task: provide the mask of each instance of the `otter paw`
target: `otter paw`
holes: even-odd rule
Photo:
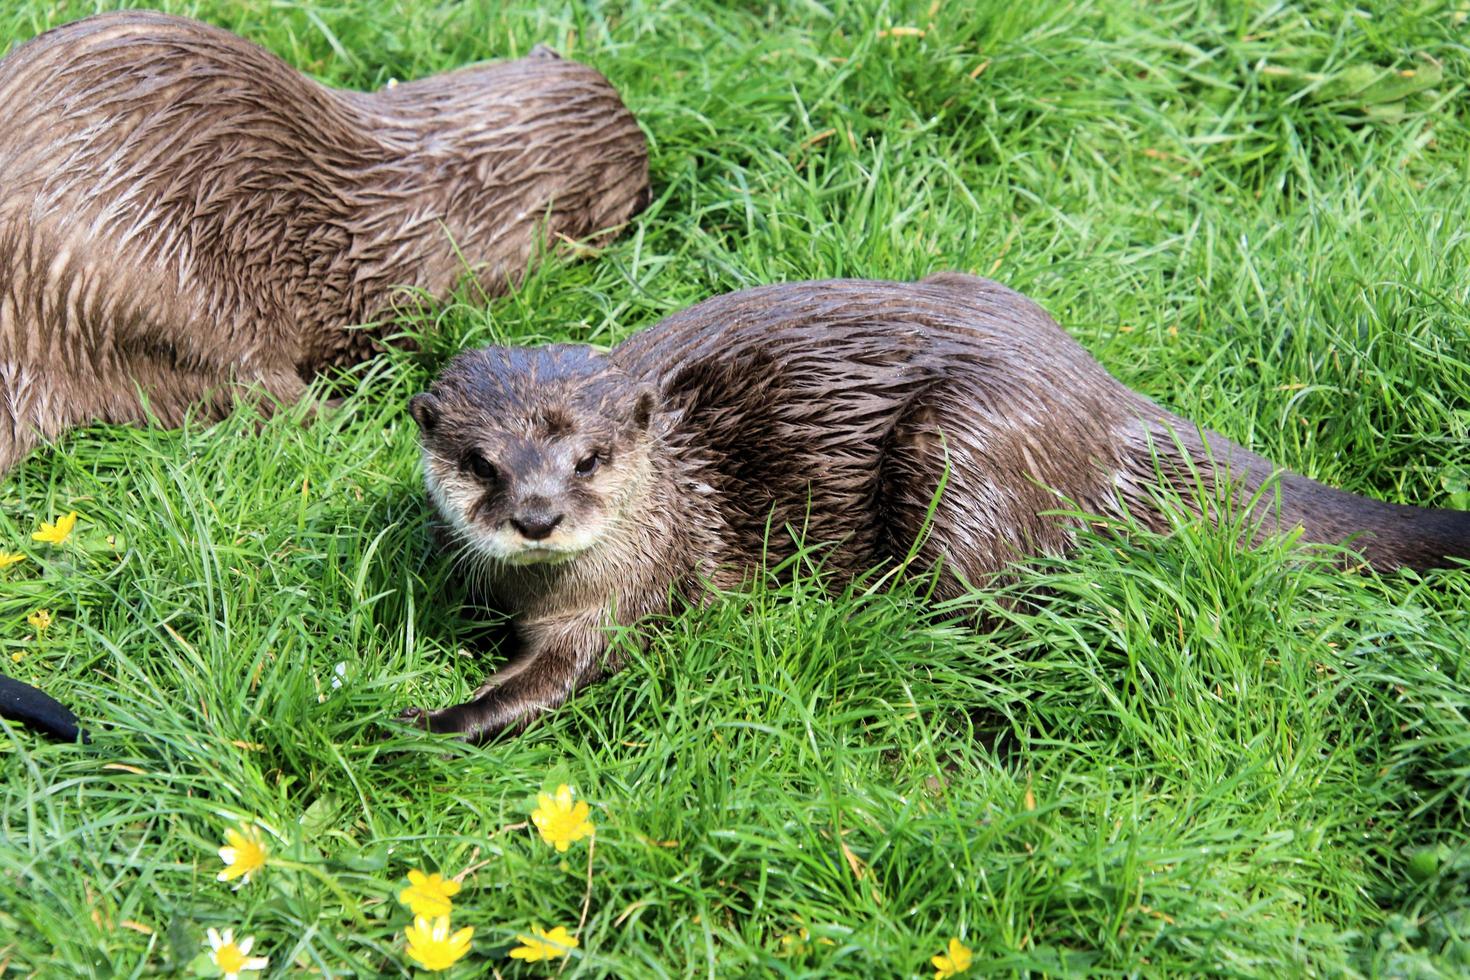
[[[473,730],[464,715],[463,706],[454,706],[441,709],[431,710],[416,706],[412,706],[405,709],[397,716],[397,720],[429,732],[451,734],[467,734]]]
[[[395,717],[394,721],[410,723],[422,728],[427,728],[430,713],[423,708],[416,706],[411,706],[404,709]]]

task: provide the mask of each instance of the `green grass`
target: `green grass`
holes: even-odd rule
[[[650,135],[655,204],[595,261],[547,263],[512,298],[404,304],[402,326],[427,342],[356,370],[344,407],[303,426],[304,409],[172,431],[91,427],[34,456],[0,484],[0,549],[26,545],[34,560],[0,573],[0,645],[6,670],[73,705],[98,734],[91,748],[48,744],[8,726],[0,739],[0,974],[115,976],[183,969],[210,926],[252,934],[275,968],[361,976],[406,974],[397,891],[408,868],[468,873],[454,919],[477,930],[460,975],[546,976],[505,956],[518,931],[585,921],[568,976],[915,976],[956,935],[984,974],[1462,975],[1470,966],[1470,587],[1466,571],[1377,579],[1274,545],[1241,554],[1231,534],[1181,522],[1175,534],[1093,542],[980,600],[993,631],[924,617],[920,582],[826,597],[810,574],[658,623],[627,669],[515,738],[480,750],[383,726],[405,704],[450,704],[481,679],[484,625],[427,541],[409,397],[455,349],[501,339],[611,342],[707,295],[761,282],[840,275],[911,278],[951,267],[992,275],[1038,299],[1128,385],[1292,468],[1359,493],[1420,505],[1470,507],[1470,50],[1463,2],[910,3],[472,3],[166,2],[247,35],[325,82],[363,88],[550,43],[608,73]],[[589,893],[586,843],[561,858],[524,827],[536,791],[571,782],[598,823]],[[237,892],[214,879],[224,829],[257,819],[287,860]],[[94,9],[94,4],[21,0],[0,13],[0,46]],[[30,549],[30,531],[71,508],[83,515],[73,543]],[[39,641],[24,619],[41,606],[57,620]]]

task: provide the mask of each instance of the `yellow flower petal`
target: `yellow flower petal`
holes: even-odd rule
[[[53,621],[52,615],[48,609],[41,608],[34,611],[27,618],[27,622],[39,633],[43,633],[49,628]]]
[[[531,935],[518,934],[517,939],[524,945],[512,949],[509,953],[510,958],[524,960],[531,962],[563,958],[579,946],[579,940],[570,934],[565,927],[558,926],[549,931],[542,930],[539,926],[531,925]]]
[[[552,845],[560,852],[566,852],[571,843],[594,834],[595,828],[589,817],[589,805],[584,801],[572,802],[573,791],[567,784],[560,784],[555,794],[540,793],[537,798],[538,806],[531,814],[532,821],[538,829],[543,840]]]
[[[935,980],[945,980],[969,969],[972,963],[972,951],[961,943],[957,938],[951,938],[948,944],[947,952],[932,957],[930,962],[936,969]]]
[[[265,866],[269,856],[269,851],[258,831],[253,825],[246,823],[240,825],[239,829],[229,828],[225,834],[226,845],[219,849],[219,854],[226,867],[217,875],[217,880],[228,881],[240,878],[242,884],[248,882],[252,874]]]
[[[19,552],[10,552],[0,551],[0,570],[26,560],[27,555]]]
[[[406,954],[423,969],[436,972],[447,969],[468,953],[474,927],[466,927],[451,935],[448,915],[436,917],[431,921],[421,916],[416,916],[413,924],[405,928]]]
[[[452,897],[460,891],[461,885],[458,881],[442,878],[439,873],[429,874],[416,870],[410,870],[407,876],[411,885],[399,892],[398,897],[401,902],[409,907],[414,916],[429,919],[450,915],[452,910]]]
[[[54,545],[63,544],[70,536],[77,522],[78,514],[74,511],[58,519],[54,524],[42,522],[40,529],[32,534],[33,540]]]

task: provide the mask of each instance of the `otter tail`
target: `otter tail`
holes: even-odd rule
[[[1405,567],[1421,571],[1457,565],[1457,560],[1470,561],[1470,512],[1393,504],[1339,490],[1279,467],[1216,434],[1184,434],[1171,424],[1169,437],[1152,428],[1150,476],[1163,468],[1172,486],[1200,485],[1199,475],[1207,474],[1218,498],[1225,487],[1236,503],[1248,506],[1255,539],[1300,528],[1306,541],[1347,546],[1362,554],[1370,566],[1383,572]],[[1176,469],[1180,462],[1178,453],[1159,454],[1160,446],[1172,446],[1188,457],[1188,475]],[[1181,418],[1169,422],[1188,426]]]
[[[1327,543],[1346,542],[1361,553],[1373,568],[1387,570],[1404,567],[1420,570],[1456,565],[1455,559],[1470,559],[1470,512],[1409,506],[1388,503],[1338,490],[1293,473],[1283,473],[1278,479],[1284,512],[1293,515],[1311,540]]]

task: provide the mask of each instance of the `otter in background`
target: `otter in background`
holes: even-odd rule
[[[119,12],[92,17],[44,33],[0,60],[0,405],[0,476],[36,444],[89,421],[134,422],[151,415],[172,426],[195,404],[217,418],[240,389],[256,388],[289,403],[322,368],[356,362],[372,353],[381,334],[352,328],[385,311],[395,288],[409,286],[443,297],[468,268],[489,293],[499,292],[525,269],[540,238],[582,238],[624,223],[645,205],[649,195],[645,137],[611,85],[599,72],[541,49],[518,61],[465,68],[363,94],[322,87],[250,41],[197,21],[148,12]]]
[[[739,584],[761,563],[778,564],[795,552],[791,529],[822,549],[824,567],[837,584],[885,562],[938,570],[938,597],[957,597],[1026,555],[1068,551],[1079,524],[1056,511],[1132,518],[1147,528],[1168,529],[1158,496],[1159,482],[1212,515],[1221,502],[1249,510],[1259,537],[1300,527],[1308,542],[1351,542],[1376,569],[1431,568],[1470,556],[1470,513],[1399,506],[1354,496],[1292,473],[1161,408],[1116,380],[1035,303],[991,280],[943,273],[917,283],[857,281],[805,282],[756,288],[707,300],[630,337],[605,356],[585,347],[491,348],[463,353],[410,406],[421,432],[426,485],[450,543],[461,552],[491,601],[510,614],[522,651],[461,705],[406,714],[433,729],[478,738],[518,727],[609,671],[608,629],[669,608],[670,597]]]

